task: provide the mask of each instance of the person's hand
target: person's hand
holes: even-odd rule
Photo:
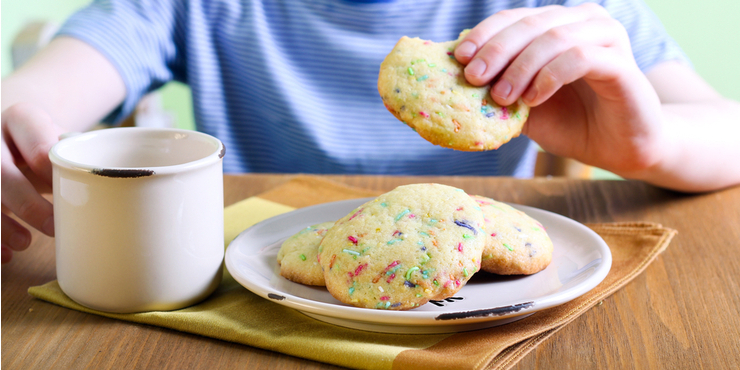
[[[557,155],[574,158],[584,163],[600,167],[625,176],[645,170],[659,162],[664,139],[660,101],[652,86],[635,62],[626,30],[599,5],[585,4],[580,6],[569,8],[559,6],[513,9],[494,14],[472,29],[455,50],[455,58],[465,65],[465,77],[472,84],[480,86],[493,82],[490,96],[500,105],[510,105],[519,98],[532,107],[528,121],[522,131],[547,151]]]
[[[52,169],[48,154],[52,145],[58,141],[61,129],[52,123],[51,117],[41,109],[31,104],[19,103],[9,107],[2,112],[2,151],[1,155],[2,211],[2,264],[11,261],[14,252],[26,249],[31,241],[31,233],[6,213],[11,212],[31,226],[50,236],[54,236],[54,229],[52,205],[40,194],[51,191]]]

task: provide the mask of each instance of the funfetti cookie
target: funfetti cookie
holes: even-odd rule
[[[321,241],[324,237],[329,229],[334,225],[333,221],[310,226],[301,230],[301,231],[287,239],[282,245],[277,255],[277,260],[280,267],[280,274],[287,279],[297,283],[316,286],[324,286],[324,275],[318,262],[318,248]]]
[[[527,275],[536,273],[546,268],[552,260],[553,244],[542,224],[525,213],[506,204],[486,197],[478,196],[472,196],[482,209],[484,216],[485,244],[482,256],[482,270],[500,275]]]
[[[433,299],[442,299],[454,295],[480,267],[480,260],[485,236],[482,229],[483,215],[475,201],[462,190],[440,184],[417,184],[399,187],[359,207],[338,221],[323,239],[319,249],[320,263],[323,269],[327,289],[339,301],[359,307],[398,310],[405,310],[420,306]]]
[[[521,133],[521,129],[529,114],[529,107],[520,101],[508,107],[499,106],[489,97],[490,85],[477,87],[468,83],[463,74],[464,66],[455,60],[453,52],[461,38],[466,34],[466,29],[458,40],[439,43],[403,36],[381,64],[378,82],[378,90],[387,109],[401,121],[411,127],[423,138],[436,145],[463,151],[480,151],[496,149]]]

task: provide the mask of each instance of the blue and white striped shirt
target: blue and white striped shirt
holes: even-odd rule
[[[86,41],[107,56],[123,77],[127,90],[126,100],[107,119],[113,122],[129,115],[142,95],[176,79],[191,86],[197,129],[220,138],[228,149],[224,164],[226,172],[419,174],[532,176],[536,154],[535,146],[524,136],[515,139],[495,151],[470,153],[451,150],[431,145],[391,115],[384,107],[377,90],[378,66],[402,35],[438,41],[454,40],[460,31],[503,9],[554,4],[575,5],[583,1],[533,0],[316,0],[137,0],[98,0],[69,19],[59,33]],[[661,61],[686,58],[647,6],[639,0],[604,0],[600,3],[627,28],[638,65],[644,72]]]

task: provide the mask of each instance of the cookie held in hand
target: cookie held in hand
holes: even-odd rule
[[[453,53],[458,43],[467,32],[466,29],[458,40],[439,43],[403,36],[381,64],[378,82],[378,90],[387,109],[401,121],[411,127],[422,137],[433,144],[462,151],[482,151],[496,149],[513,138],[519,135],[529,113],[529,108],[520,100],[507,107],[500,106],[491,99],[489,93],[491,85],[477,87],[468,83],[463,74],[464,66],[455,60]]]

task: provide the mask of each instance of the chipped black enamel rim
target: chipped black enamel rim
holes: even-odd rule
[[[49,153],[49,157],[53,165],[59,169],[75,171],[83,171],[95,175],[110,178],[129,179],[174,174],[199,169],[222,161],[225,155],[225,148],[222,142],[213,136],[196,131],[180,129],[160,128],[127,127],[123,128],[112,128],[88,132],[63,138],[52,147]],[[123,138],[123,140],[134,140],[138,137],[145,138],[156,138],[171,134],[170,140],[177,140],[186,138],[211,145],[212,151],[204,153],[202,157],[187,162],[160,166],[144,166],[128,167],[122,166],[108,167],[101,163],[80,162],[70,159],[63,153],[68,148],[82,142],[94,140],[113,140],[110,138]]]
[[[532,301],[528,302],[512,305],[486,309],[470,311],[449,313],[442,314],[436,317],[435,320],[452,320],[473,318],[480,317],[502,316],[507,315],[531,308],[536,304]]]
[[[138,169],[94,169],[89,172],[92,174],[106,177],[117,178],[138,178],[151,176],[155,174],[154,170]]]
[[[285,297],[284,296],[272,293],[268,293],[268,298],[280,301],[285,299]]]

